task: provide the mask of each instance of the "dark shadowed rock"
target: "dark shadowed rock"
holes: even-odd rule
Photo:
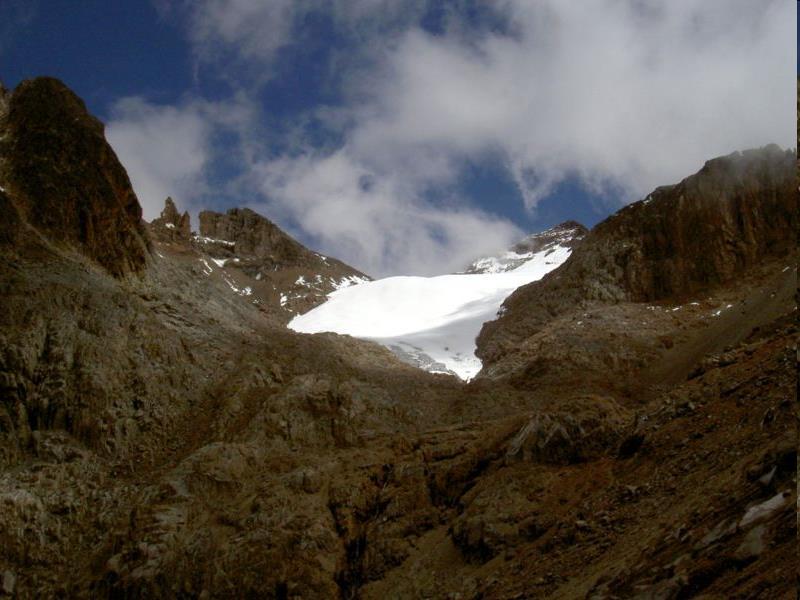
[[[1,111],[0,180],[7,189],[6,203],[10,199],[21,219],[33,226],[52,243],[73,247],[104,267],[115,276],[142,271],[148,252],[148,239],[141,220],[141,210],[125,170],[104,138],[104,126],[88,113],[83,102],[60,81],[48,77],[23,81],[7,99],[7,110]],[[3,206],[4,214],[12,209]]]

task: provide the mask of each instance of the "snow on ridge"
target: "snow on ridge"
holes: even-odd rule
[[[398,276],[341,287],[329,294],[326,302],[310,311],[294,318],[287,326],[296,331],[306,333],[333,332],[375,341],[394,351],[403,359],[435,372],[450,372],[467,381],[475,376],[483,365],[475,355],[475,340],[484,322],[495,319],[504,300],[518,287],[537,280],[566,261],[571,252],[570,248],[556,244],[535,253],[515,268],[505,271],[464,274],[451,274],[432,277]]]
[[[331,283],[335,290],[339,290],[369,282],[371,281],[368,278],[355,275],[346,276],[337,282],[333,279],[331,279]]]
[[[204,244],[210,244],[214,243],[219,244],[226,246],[231,247],[235,246],[235,242],[222,239],[217,239],[199,235],[196,234],[192,236],[194,240]]]

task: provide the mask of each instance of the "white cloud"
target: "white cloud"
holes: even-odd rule
[[[155,0],[159,12],[166,17],[175,14],[182,16],[194,56],[199,65],[217,67],[216,74],[243,87],[257,87],[272,79],[277,52],[293,43],[301,43],[305,20],[316,15],[324,15],[330,18],[338,29],[364,40],[409,26],[415,22],[429,4],[427,0]],[[243,73],[247,76],[239,78],[229,72],[233,65]]]
[[[187,209],[194,214],[200,208],[204,197],[209,191],[208,177],[211,163],[215,156],[214,138],[222,131],[242,131],[252,119],[251,108],[243,98],[233,98],[223,103],[212,103],[193,98],[176,106],[153,104],[140,97],[126,97],[116,102],[111,111],[111,118],[106,129],[107,138],[127,171],[142,208],[145,219],[151,220],[159,215],[167,196],[172,196],[182,210]]]
[[[693,172],[708,158],[735,150],[775,142],[793,147],[795,82],[785,74],[794,68],[794,6],[786,2],[623,2],[604,0],[582,3],[517,1],[506,4],[514,35],[490,34],[468,43],[459,35],[432,36],[417,30],[408,33],[370,83],[370,103],[358,108],[351,139],[359,154],[391,165],[421,148],[451,156],[470,155],[494,148],[502,150],[528,206],[532,207],[566,176],[577,173],[590,187],[624,189],[626,202]]]
[[[304,155],[296,158],[284,158],[262,164],[253,174],[269,203],[255,204],[253,208],[273,217],[285,217],[300,223],[305,233],[317,239],[324,250],[372,275],[407,273],[429,275],[462,269],[476,256],[506,248],[524,234],[511,223],[454,203],[444,206],[434,206],[424,200],[422,190],[389,174],[378,175],[352,157],[346,148],[325,156]]]
[[[295,9],[293,0],[273,0],[266,2],[255,0],[206,0],[192,4],[193,10],[190,14],[189,34],[193,45],[200,58],[208,60],[214,58],[216,53],[227,48],[232,48],[245,59],[271,60],[275,52],[282,46],[289,42]]]
[[[672,183],[697,170],[707,158],[768,143],[795,146],[795,81],[787,75],[795,64],[795,6],[784,0],[628,0],[587,0],[583,2],[508,0],[492,4],[499,27],[478,26],[463,14],[469,0],[445,2],[445,31],[433,36],[417,26],[426,1],[204,0],[182,5],[194,54],[256,97],[259,84],[269,79],[277,51],[302,41],[304,17],[324,10],[353,44],[331,61],[331,76],[341,90],[342,105],[319,107],[312,116],[341,135],[339,146],[320,148],[303,135],[304,127],[286,127],[288,153],[274,158],[261,138],[240,130],[245,175],[236,181],[243,199],[280,223],[295,223],[301,236],[319,241],[320,248],[374,274],[441,272],[458,268],[483,251],[500,247],[520,233],[513,225],[472,207],[454,194],[465,163],[502,156],[530,211],[566,177],[575,176],[595,192],[614,191],[607,201],[614,206],[642,197],[657,185]],[[188,103],[176,108],[134,105],[120,108],[120,118],[109,130],[138,187],[159,198],[176,186],[188,197],[202,197],[204,165],[223,150],[209,144],[216,130],[227,126],[219,120],[220,112]],[[254,65],[265,73],[255,86],[251,80]],[[491,198],[480,204],[491,211]],[[439,200],[428,200],[431,189]]]

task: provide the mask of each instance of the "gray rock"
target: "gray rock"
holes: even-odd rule
[[[5,570],[2,575],[2,579],[0,581],[0,592],[7,595],[13,595],[16,585],[16,576],[13,572],[9,570]]]
[[[750,530],[743,541],[737,549],[735,553],[736,559],[745,562],[757,559],[764,552],[764,536],[766,529],[763,524]]]

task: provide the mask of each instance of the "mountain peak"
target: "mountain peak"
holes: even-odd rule
[[[24,81],[10,94],[0,93],[7,108],[0,110],[0,156],[2,160],[0,179],[6,187],[10,202],[20,217],[55,245],[72,246],[116,276],[142,271],[147,259],[149,242],[142,220],[142,211],[125,170],[105,138],[103,125],[88,112],[82,100],[58,79],[44,77]]]
[[[588,229],[576,221],[569,220],[541,232],[531,234],[516,243],[508,250],[498,255],[478,258],[463,272],[468,274],[508,272],[520,267],[528,261],[532,259],[535,254],[543,252],[554,252],[558,247],[571,249],[575,247],[583,238],[588,233]]]

